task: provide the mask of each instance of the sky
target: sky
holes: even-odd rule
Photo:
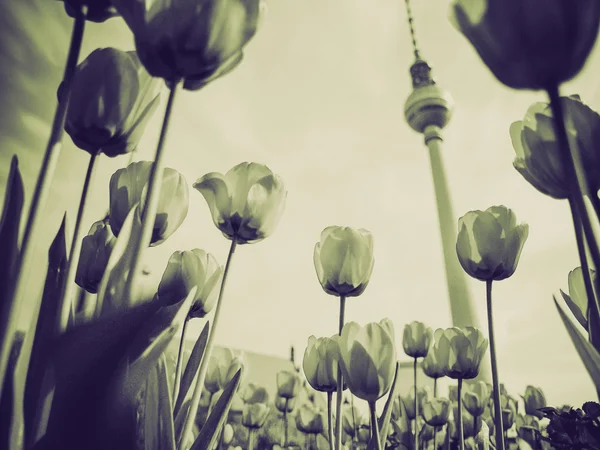
[[[188,219],[168,241],[146,253],[150,283],[158,284],[171,252],[202,247],[224,264],[229,243],[213,225],[204,197],[190,186],[207,172],[223,172],[243,161],[263,162],[284,179],[288,192],[286,209],[275,233],[263,242],[238,247],[233,259],[216,344],[287,357],[292,344],[301,359],[309,335],[330,336],[337,332],[339,302],[320,288],[313,264],[313,250],[322,230],[331,224],[370,229],[374,236],[375,267],[370,284],[362,296],[347,301],[346,319],[364,324],[387,317],[395,323],[398,357],[406,361],[401,340],[403,325],[417,319],[434,328],[451,326],[433,187],[427,151],[420,136],[404,122],[404,102],[412,90],[408,70],[413,60],[404,5],[401,0],[270,0],[265,23],[246,49],[244,62],[235,71],[197,92],[183,92],[177,97],[166,146],[166,165],[183,174],[191,188]],[[514,156],[508,129],[511,123],[522,118],[532,102],[547,100],[542,93],[510,90],[497,82],[470,45],[449,23],[447,0],[429,0],[412,4],[418,43],[439,84],[450,92],[456,103],[453,118],[444,131],[444,161],[457,218],[468,211],[502,204],[514,209],[520,222],[527,222],[531,230],[515,275],[494,285],[495,326],[500,379],[514,395],[523,393],[527,384],[542,386],[551,405],[580,404],[595,397],[593,385],[571,342],[552,301],[552,294],[567,289],[567,273],[579,265],[568,204],[539,194],[511,167]],[[29,201],[41,163],[56,101],[56,88],[62,75],[72,23],[58,1],[26,0],[0,4],[0,80],[3,100],[0,105],[0,189],[4,190],[11,155],[18,154]],[[66,211],[71,233],[88,158],[66,135],[36,251],[36,265],[30,269],[30,298],[41,292],[47,249]],[[134,48],[132,35],[120,18],[87,26],[81,60],[97,47]],[[115,159],[101,158],[84,221],[85,230],[104,215],[108,206],[108,180],[113,172],[127,164],[127,155]],[[598,45],[580,75],[562,88],[563,95],[577,94],[594,109],[600,109],[597,75],[600,64]],[[140,144],[135,160],[152,160],[165,104],[164,97]],[[482,282],[468,280],[481,328],[485,330],[485,288]],[[26,324],[31,310],[23,306],[21,322]],[[191,326],[192,333],[200,333],[201,323]]]

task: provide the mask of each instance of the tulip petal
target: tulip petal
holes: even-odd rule
[[[231,217],[231,201],[228,183],[226,177],[219,173],[213,172],[205,175],[196,181],[192,186],[202,194],[205,199],[210,210],[213,221],[216,226],[220,228],[224,221]]]

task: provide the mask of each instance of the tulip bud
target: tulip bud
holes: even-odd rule
[[[83,238],[81,245],[81,251],[75,280],[78,285],[90,293],[97,293],[101,281],[103,277],[111,254],[116,242],[116,240],[106,221],[98,221],[93,224],[87,236]]]
[[[221,389],[225,389],[237,372],[241,370],[242,379],[241,377],[240,382],[243,378],[244,373],[247,365],[247,361],[244,352],[234,352],[234,357],[230,360],[228,366],[224,361],[220,367],[219,374],[219,384]]]
[[[423,418],[427,424],[436,427],[445,425],[448,420],[451,404],[449,399],[437,397],[423,402],[421,410]]]
[[[296,371],[291,371],[283,370],[277,373],[277,396],[289,399],[294,398],[298,395],[301,387],[301,380]]]
[[[444,367],[440,364],[439,357],[437,353],[437,347],[433,344],[429,349],[427,355],[423,360],[421,366],[423,371],[427,376],[431,378],[436,379],[440,378],[444,376]]]
[[[374,264],[373,249],[373,236],[369,231],[362,229],[354,229],[349,227],[329,226],[322,231],[320,241],[315,245],[314,256],[314,264],[319,281],[325,292],[331,295],[351,297],[358,296],[364,292],[370,280]]]
[[[235,353],[232,349],[219,347],[213,349],[209,363],[205,380],[205,385],[206,389],[213,393],[221,389],[224,389],[239,370],[242,369],[242,377],[244,374],[244,369],[247,364],[243,353]]]
[[[158,298],[162,300],[163,304],[174,304],[186,298],[192,288],[196,288],[196,295],[188,316],[202,318],[214,308],[217,300],[216,287],[220,282],[223,270],[218,264],[214,256],[200,249],[194,249],[185,252],[176,251],[171,256],[158,288]]]
[[[571,79],[580,72],[596,40],[600,18],[600,4],[594,0],[581,0],[574,3],[569,0],[545,0],[543,11],[538,8],[539,4],[533,0],[483,0],[479,1],[455,0],[452,5],[450,13],[450,20],[459,31],[464,34],[474,47],[483,61],[500,82],[515,89],[549,89]],[[560,46],[556,47],[555,42],[561,42]],[[507,28],[513,31],[506,34]]]
[[[310,336],[308,340],[308,345],[305,351],[303,362],[303,367],[304,373],[308,382],[315,390],[323,392],[335,392],[337,388],[338,358],[338,348],[336,342],[332,339],[324,337],[318,339],[314,336]]]
[[[467,388],[463,394],[463,403],[467,411],[474,416],[479,416],[483,414],[486,406],[489,402],[491,392],[487,384],[481,380],[464,386]]]
[[[396,358],[396,352],[391,336],[380,323],[368,323],[364,328],[355,322],[348,322],[343,327],[341,336],[334,337],[338,345],[340,358],[339,363],[349,390],[357,397],[369,402],[373,402],[380,398],[389,391],[395,374]]]
[[[125,219],[133,206],[137,203],[143,204],[145,200],[150,172],[153,162],[141,161],[130,164],[127,168],[117,170],[110,179],[110,225],[115,235],[118,236]],[[153,227],[151,246],[156,246],[168,239],[180,226],[187,215],[189,199],[188,186],[183,176],[173,169],[165,168],[161,187],[157,212]]]
[[[435,335],[436,344],[441,363],[447,376],[454,379],[470,379],[474,378],[478,375],[480,363],[487,348],[488,342],[479,329],[472,327],[466,327],[463,329],[456,327],[445,329],[440,329],[436,330]]]
[[[584,281],[583,272],[582,267],[578,267],[568,273],[568,290],[569,294],[567,294],[561,290],[560,292],[567,303],[574,316],[581,325],[588,331],[587,310],[588,312],[588,299]],[[590,270],[590,271],[593,286],[596,281],[596,273],[594,270]]]
[[[547,406],[545,396],[541,389],[533,386],[527,386],[525,392],[524,396],[522,396],[525,406],[525,413],[537,417],[540,419],[544,417],[543,414],[538,410]]]
[[[303,405],[298,411],[296,415],[296,423],[298,430],[304,433],[317,434],[324,432],[324,421],[326,422],[321,412],[315,408],[308,405]]]
[[[135,52],[126,52],[112,48],[95,49],[77,68],[73,76],[65,121],[65,130],[72,139],[76,146],[95,156],[101,152],[110,157],[114,157],[135,151],[143,134],[146,124],[159,103],[159,88],[158,81],[153,79],[142,66]],[[61,83],[58,93],[59,101],[68,101],[63,94],[64,87]]]
[[[433,330],[421,322],[413,321],[413,322],[405,326],[403,336],[403,344],[404,352],[409,356],[414,358],[425,357],[428,352],[432,338]]]
[[[229,445],[232,441],[234,436],[234,432],[233,427],[230,423],[227,423],[224,428],[223,431],[222,440],[225,445]]]
[[[252,404],[255,403],[263,403],[267,404],[269,401],[269,394],[265,388],[254,383],[248,383],[243,391],[242,399],[246,403]]]
[[[79,14],[79,12],[84,5],[87,9],[85,16],[85,20],[97,23],[101,23],[113,17],[119,16],[117,12],[110,0],[64,0],[64,7],[65,11],[69,17],[76,18]]]
[[[178,3],[153,3],[149,0],[113,0],[114,5],[134,34],[137,50],[143,63],[150,74],[172,82],[181,79],[185,80],[184,89],[196,90],[231,71],[243,60],[243,49],[254,35],[266,9],[260,0],[243,1],[239,0],[207,0]]]
[[[496,280],[502,280],[508,278],[515,272],[523,246],[528,236],[528,224],[517,225],[515,215],[513,211],[504,206],[493,206],[484,211],[471,211],[459,219],[459,230],[456,247],[459,260],[461,265],[467,274],[481,281]]]
[[[293,411],[296,403],[296,398],[289,398],[289,399],[281,396],[277,396],[275,401],[275,405],[278,410],[283,413],[289,413]]]
[[[261,428],[264,424],[269,413],[269,409],[267,405],[263,403],[256,403],[252,404],[248,404],[244,405],[243,409],[242,418],[242,423],[245,427],[252,428]]]
[[[513,409],[509,408],[506,408],[502,410],[502,422],[505,429],[510,429],[514,423],[514,413]]]
[[[401,397],[407,414],[407,417],[411,420],[415,419],[416,414],[414,404],[414,386],[409,389],[408,395],[405,397]],[[418,407],[419,411],[422,411],[422,408],[425,402],[427,402],[431,396],[431,390],[429,386],[425,386],[417,389],[417,399]]]

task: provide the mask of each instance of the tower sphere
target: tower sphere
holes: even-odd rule
[[[435,125],[441,129],[445,127],[451,118],[454,103],[450,94],[435,84],[428,85],[415,88],[405,102],[405,116],[408,123],[416,132],[423,133],[427,126]]]

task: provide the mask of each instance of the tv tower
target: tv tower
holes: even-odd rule
[[[437,207],[449,300],[453,326],[461,327],[474,326],[480,328],[474,311],[465,273],[460,265],[456,252],[457,220],[453,212],[448,183],[446,177],[441,153],[443,140],[442,130],[448,123],[452,114],[453,100],[449,93],[438,86],[432,77],[431,68],[421,56],[417,43],[409,0],[405,0],[407,16],[415,60],[410,68],[413,90],[405,102],[405,117],[408,124],[416,131],[422,134],[429,153]],[[482,362],[478,379],[489,380],[489,357],[486,356]]]

